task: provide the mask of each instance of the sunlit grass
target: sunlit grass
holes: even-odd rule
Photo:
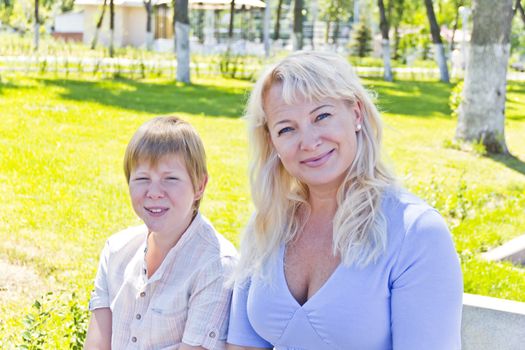
[[[0,258],[33,269],[56,298],[63,298],[75,290],[78,303],[85,307],[97,266],[99,253],[106,238],[116,231],[139,222],[130,208],[122,166],[123,153],[128,140],[139,125],[156,115],[177,114],[192,123],[202,136],[207,151],[210,179],[201,210],[227,238],[238,244],[239,234],[249,218],[251,208],[247,177],[248,156],[244,122],[240,118],[251,83],[221,79],[195,80],[193,85],[186,86],[167,80],[62,80],[49,76],[38,78],[2,77],[0,85],[0,201]],[[375,90],[385,121],[385,148],[397,173],[407,187],[437,207],[449,223],[462,262],[466,292],[525,301],[523,288],[524,270],[505,263],[486,263],[480,259],[480,253],[525,232],[525,133],[525,84],[510,83],[507,108],[506,135],[509,148],[516,158],[500,157],[484,157],[444,146],[453,138],[456,120],[451,119],[448,104],[449,84],[402,81],[388,84],[380,80],[366,80],[367,86]],[[0,300],[0,349],[21,343],[22,316],[31,311],[34,298],[46,293],[36,291],[30,295],[20,295],[12,300]],[[49,303],[57,312],[48,322],[48,348],[64,348],[68,340],[62,336],[67,331],[61,317],[71,317],[71,312],[55,300]]]

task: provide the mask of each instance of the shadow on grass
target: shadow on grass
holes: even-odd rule
[[[47,79],[43,78],[38,80],[45,85],[59,87],[65,90],[59,94],[62,98],[77,101],[89,101],[125,109],[156,114],[178,113],[203,114],[207,116],[223,116],[233,118],[237,118],[242,115],[245,101],[245,91],[237,88],[201,85],[185,85],[172,82],[143,82],[127,79],[118,79],[96,81]]]
[[[382,111],[391,114],[396,114],[414,117],[425,118],[433,118],[437,117],[446,118],[450,118],[451,112],[448,104],[450,92],[452,85],[438,82],[428,81],[409,81],[403,80],[390,83],[379,79],[365,79],[365,86],[378,94],[378,99],[377,103]]]
[[[525,162],[513,155],[489,154],[487,157],[493,160],[505,165],[505,166],[518,172],[522,174],[523,175],[525,175]]]

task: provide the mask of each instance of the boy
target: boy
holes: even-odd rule
[[[207,172],[203,144],[195,130],[187,123],[175,117],[157,117],[147,122],[138,129],[128,145],[124,160],[124,168],[133,208],[145,225],[127,229],[110,237],[103,250],[90,303],[92,314],[85,344],[85,349],[224,349],[228,319],[231,290],[224,286],[236,261],[236,251],[232,244],[214,230],[213,226],[198,211],[207,181]]]

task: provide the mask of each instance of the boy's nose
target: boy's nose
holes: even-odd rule
[[[155,182],[152,182],[148,188],[147,193],[147,197],[153,199],[160,198],[164,197],[164,191],[161,185]]]

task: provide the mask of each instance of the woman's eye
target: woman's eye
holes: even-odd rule
[[[175,181],[179,179],[176,177],[167,177],[166,179],[170,181]]]
[[[294,129],[290,127],[286,127],[281,129],[278,131],[278,136],[281,136],[283,134],[293,130]]]
[[[319,121],[327,118],[332,115],[329,113],[323,113],[321,114],[316,117],[316,121]]]

